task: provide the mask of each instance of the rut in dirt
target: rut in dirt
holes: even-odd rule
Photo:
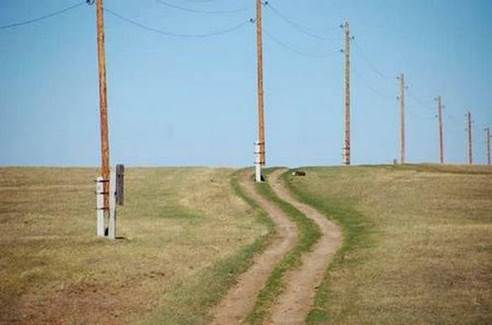
[[[287,272],[284,281],[286,287],[276,300],[272,308],[271,318],[268,324],[304,324],[306,316],[313,307],[316,292],[323,279],[329,264],[342,242],[342,233],[340,227],[336,224],[330,221],[322,214],[312,207],[297,200],[290,192],[282,180],[281,175],[285,170],[278,170],[269,176],[269,182],[273,190],[279,198],[291,204],[318,225],[322,236],[310,252],[305,253],[301,258],[303,264],[298,268]]]
[[[249,171],[243,173],[240,178],[240,185],[246,195],[255,201],[269,216],[273,220],[277,234],[273,240],[263,253],[255,257],[252,265],[246,272],[239,276],[237,284],[233,287],[215,309],[212,324],[219,325],[230,325],[243,323],[250,312],[254,308],[258,294],[264,287],[272,271],[280,262],[283,258],[295,245],[297,240],[298,234],[296,225],[284,214],[282,210],[260,195],[256,191],[254,182],[251,177],[252,173]]]

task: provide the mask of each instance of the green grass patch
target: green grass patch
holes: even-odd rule
[[[260,208],[255,201],[248,197],[240,187],[238,177],[242,170],[239,170],[232,175],[230,182],[231,187],[235,194],[243,200],[253,209],[252,213],[255,217],[257,222],[265,225],[268,231],[251,244],[243,248],[236,254],[220,261],[214,265],[204,270],[196,278],[181,284],[177,290],[171,295],[165,298],[166,300],[173,301],[172,305],[163,304],[167,306],[155,317],[148,322],[152,324],[207,324],[211,319],[210,309],[217,304],[218,304],[232,286],[236,283],[238,276],[246,271],[252,265],[254,256],[262,252],[269,244],[275,233],[273,221],[268,217],[267,213]],[[174,303],[179,300],[179,304]]]
[[[295,247],[289,252],[275,268],[268,279],[266,284],[259,294],[254,309],[248,316],[247,320],[253,324],[261,324],[267,319],[270,314],[272,305],[274,300],[284,289],[284,277],[287,271],[300,266],[301,262],[301,257],[303,253],[309,251],[322,235],[319,228],[314,222],[307,218],[298,210],[290,204],[280,199],[273,191],[269,184],[266,182],[256,184],[259,193],[281,208],[296,224],[298,229],[298,240]],[[265,174],[268,181],[268,175],[275,169],[268,169]]]
[[[359,212],[353,208],[354,204],[353,200],[349,199],[332,199],[328,201],[319,197],[313,196],[293,185],[293,181],[296,177],[291,176],[290,172],[286,172],[282,176],[290,191],[301,201],[314,207],[334,221],[338,223],[342,228],[343,238],[342,246],[337,252],[327,271],[326,275],[316,295],[313,309],[308,315],[307,320],[308,324],[314,324],[331,319],[329,312],[324,308],[332,296],[330,292],[330,271],[344,268],[352,264],[356,264],[362,262],[358,259],[354,258],[346,258],[349,253],[363,247],[368,247],[373,244],[373,240],[370,235],[374,230],[370,222]]]
[[[389,166],[306,168],[307,177],[294,177],[283,175],[293,193],[302,201],[315,207],[342,226],[344,237],[343,245],[327,272],[325,279],[317,294],[315,305],[308,318],[308,324],[401,324],[430,323],[455,324],[490,323],[492,319],[492,260],[490,248],[492,244],[492,223],[491,168],[483,166],[415,165]]]

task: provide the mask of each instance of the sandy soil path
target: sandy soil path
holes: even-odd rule
[[[342,235],[340,227],[336,224],[330,221],[323,215],[315,209],[310,206],[300,202],[291,195],[280,176],[286,170],[280,170],[269,176],[269,182],[277,195],[283,200],[294,206],[318,225],[322,233],[320,240],[316,243],[311,252],[307,253],[302,256],[302,267],[288,272],[285,279],[286,288],[276,301],[272,309],[272,316],[269,324],[303,324],[306,316],[313,306],[316,289],[321,283],[327,268],[332,258],[342,243]]]
[[[265,285],[267,280],[274,268],[291,249],[295,246],[297,238],[297,230],[296,226],[280,209],[256,192],[254,183],[251,178],[251,172],[247,171],[241,175],[240,184],[243,189],[248,196],[256,201],[259,206],[263,208],[274,222],[277,231],[277,235],[269,246],[262,254],[255,257],[254,262],[251,268],[240,276],[237,283],[229,292],[214,310],[214,319],[212,324],[219,325],[228,325],[241,324],[252,310],[255,304],[257,296],[260,291]]]

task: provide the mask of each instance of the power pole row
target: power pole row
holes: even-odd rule
[[[444,142],[443,121],[443,110],[442,99],[439,95],[437,99],[438,103],[438,113],[439,133],[439,138],[440,158],[440,163],[443,164],[444,162]]]
[[[343,156],[344,164],[348,166],[351,164],[351,82],[351,74],[350,76],[351,68],[351,40],[350,27],[348,22],[345,22],[344,26],[345,40],[345,47],[344,51],[345,57],[345,135],[343,151]]]
[[[487,164],[490,165],[491,165],[491,154],[490,141],[491,137],[490,133],[490,129],[489,127],[485,129],[486,136],[486,140],[487,158]]]
[[[468,158],[469,164],[473,164],[473,150],[472,131],[472,119],[471,114],[469,111],[467,114],[467,122],[468,128],[467,126],[468,136]]]
[[[106,68],[105,43],[104,23],[103,0],[96,0],[97,30],[98,65],[99,79],[100,114],[101,149],[101,169],[104,186],[104,205],[103,209],[107,212],[109,208],[109,189],[110,167],[109,139],[107,89]]]
[[[403,73],[402,72],[398,78],[397,78],[400,82],[400,97],[399,95],[400,103],[400,160],[401,164],[405,164],[406,151],[405,142],[405,92],[406,88],[405,83],[405,77]]]
[[[264,102],[263,66],[263,55],[262,20],[262,0],[257,0],[256,6],[257,16],[256,22],[257,28],[257,73],[258,111],[258,140],[256,146],[256,181],[260,183],[263,179],[262,172],[262,168],[266,163],[265,136]]]

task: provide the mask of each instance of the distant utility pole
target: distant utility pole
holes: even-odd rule
[[[405,143],[405,88],[406,90],[405,82],[405,78],[403,73],[401,73],[399,77],[396,79],[400,80],[400,97],[399,95],[400,103],[400,142],[401,146],[400,151],[400,163],[403,164],[405,163],[406,150]]]
[[[469,164],[473,164],[473,153],[472,134],[472,119],[471,114],[469,111],[467,114],[467,119],[468,129],[467,127],[468,135],[468,158]]]
[[[98,56],[99,84],[100,106],[100,119],[101,141],[101,168],[104,185],[104,206],[107,210],[109,206],[109,188],[110,166],[109,143],[108,117],[107,100],[107,82],[106,77],[105,46],[104,23],[103,0],[96,0],[97,6],[97,34]]]
[[[345,47],[344,51],[345,57],[345,135],[343,153],[344,165],[351,165],[351,86],[350,82],[351,80],[350,70],[351,62],[351,40],[350,27],[348,22],[346,21],[344,25],[345,41]]]
[[[438,107],[438,112],[439,132],[439,136],[440,156],[440,163],[443,164],[444,162],[444,144],[443,123],[443,108],[441,95],[437,97]]]
[[[257,144],[256,179],[257,183],[262,181],[261,169],[266,164],[265,149],[265,130],[264,107],[264,96],[263,73],[263,52],[262,29],[262,0],[257,0],[256,6],[257,16],[256,22],[257,24],[257,58],[258,98],[258,140]]]
[[[491,165],[491,159],[490,142],[491,137],[490,132],[490,128],[485,128],[486,138],[487,157],[487,164],[490,165]]]

